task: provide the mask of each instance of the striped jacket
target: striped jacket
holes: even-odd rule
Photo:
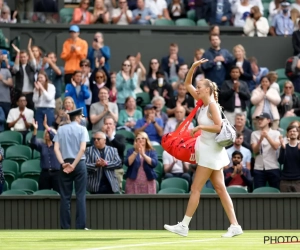
[[[113,192],[119,192],[119,184],[115,175],[114,169],[122,168],[122,162],[119,156],[117,149],[109,146],[106,146],[104,150],[105,160],[108,165],[105,167],[97,167],[95,166],[97,159],[101,158],[99,150],[93,146],[92,146],[87,148],[85,155],[86,155],[86,165],[89,171],[88,172],[87,190],[92,193],[98,192],[100,186],[100,182],[103,174],[105,174],[107,178],[111,185]]]

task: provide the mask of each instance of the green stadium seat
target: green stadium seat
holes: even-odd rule
[[[189,10],[187,13],[187,18],[192,20],[195,21],[196,21],[196,15],[195,10]]]
[[[247,190],[243,189],[245,188],[239,187],[229,187],[231,186],[227,187],[227,191],[229,194],[244,193],[248,193]]]
[[[38,159],[32,159],[34,160],[29,160],[22,163],[20,171],[21,173],[21,178],[25,178],[32,179],[38,182],[39,180],[41,170],[40,167],[40,160]]]
[[[27,193],[25,191],[21,190],[6,190],[8,191],[4,191],[1,195],[5,196],[20,195],[27,195]]]
[[[4,131],[0,133],[0,141],[1,147],[3,147],[6,152],[6,150],[7,148],[13,145],[19,145],[23,143],[23,135],[21,133],[14,131]]]
[[[274,71],[276,72],[278,76],[278,80],[277,81],[281,80],[282,79],[287,79],[287,77],[285,73],[285,68],[281,68]]]
[[[32,151],[30,147],[22,145],[18,145],[14,146],[10,146],[6,151],[6,159],[10,159],[15,161],[19,163],[19,167],[24,161],[31,159],[32,157]]]
[[[269,15],[269,3],[268,2],[264,2],[262,3],[264,8],[264,14],[263,12],[264,15],[263,16],[268,19]]]
[[[154,145],[153,147],[157,153],[159,161],[160,160],[162,160],[163,151],[164,151],[163,147],[160,145]]]
[[[12,160],[6,159],[5,158],[2,162],[3,171],[6,172],[6,171],[14,173],[15,176],[17,177],[19,173],[19,164],[16,162]]]
[[[46,195],[44,196],[51,195],[60,195],[59,193],[54,190],[50,190],[44,189],[46,190],[39,190],[33,193],[33,195]]]
[[[125,158],[127,154],[127,152],[128,150],[134,147],[132,146],[134,145],[126,143],[125,147],[124,156]]]
[[[300,101],[300,93],[296,92],[293,93],[299,98]]]
[[[24,191],[28,194],[32,194],[36,191],[38,191],[38,182],[32,179],[22,178],[24,179],[20,178],[13,182],[11,186],[11,190],[15,190],[15,189],[19,190],[23,190]]]
[[[161,189],[170,188],[174,188],[183,189],[187,194],[189,191],[189,183],[185,179],[176,177],[171,178],[165,179],[164,179],[161,184]]]
[[[136,110],[138,110],[142,112],[143,115],[143,108],[139,106],[136,106]]]
[[[179,18],[181,19],[178,19],[175,21],[175,25],[178,26],[196,26],[196,23],[194,21],[187,18]]]
[[[289,81],[289,79],[285,78],[286,79],[281,79],[277,81],[278,84],[280,89],[280,93],[282,93],[284,89],[284,85],[286,81]]]
[[[151,103],[150,97],[149,93],[145,92],[141,92],[143,93],[137,93],[136,96],[136,100],[139,106],[143,107],[142,108],[146,106],[146,105]]]
[[[33,150],[32,160],[33,159],[40,159],[40,152],[36,151],[38,150]]]
[[[30,143],[32,136],[33,132],[32,131],[28,133],[27,134],[25,140],[26,141],[26,145],[30,145]],[[43,139],[44,137],[44,131],[38,130],[37,133],[36,137],[39,139]]]
[[[125,193],[126,183],[126,179],[123,179],[122,184],[122,193]]]
[[[208,193],[213,194],[211,193],[216,194],[216,191],[214,189],[210,188],[208,188],[204,187],[203,189],[202,187],[201,194],[210,194]]]
[[[185,193],[185,190],[177,188],[167,188],[159,190],[158,194],[180,194]]]
[[[157,19],[154,23],[155,26],[174,26],[175,24],[172,20],[162,19]]]
[[[160,161],[158,161],[158,163],[156,167],[155,166],[155,170],[157,170],[160,174],[162,176],[164,172],[163,163]]]
[[[279,127],[284,130],[284,135],[286,132],[286,130],[289,124],[294,121],[300,121],[300,117],[296,117],[296,116],[294,117],[284,117],[281,119],[280,119],[279,123]]]
[[[72,19],[74,10],[74,8],[63,8],[59,11],[60,21],[62,23],[70,23]]]
[[[253,190],[253,193],[280,193],[280,190],[276,189],[278,188],[268,187],[260,187],[262,188],[257,188]]]
[[[125,138],[127,143],[132,144],[134,143],[135,138],[135,134],[132,132],[124,130],[117,130],[116,133],[117,134],[123,135]]]
[[[9,190],[9,186],[7,181],[4,182],[3,191],[5,191]]]
[[[14,175],[15,174],[9,171],[4,171],[4,177],[7,183],[8,183],[8,187],[10,188],[12,183],[14,183],[12,182],[18,178],[18,177]]]
[[[156,179],[156,192],[157,194],[160,189],[160,186],[158,181]]]
[[[209,26],[205,19],[201,19],[197,21],[197,26],[200,26],[205,27]]]

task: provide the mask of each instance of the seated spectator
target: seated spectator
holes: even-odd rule
[[[191,96],[187,94],[187,91],[185,86],[184,83],[180,83],[178,87],[178,92],[177,96],[173,96],[168,103],[167,109],[167,113],[169,117],[174,117],[175,112],[177,107],[180,106],[184,107],[185,111],[187,115],[192,111],[195,106],[195,104],[194,100]]]
[[[277,107],[277,106],[280,102],[281,99],[279,94],[278,93],[274,88],[270,88],[270,82],[268,78],[266,77],[262,77],[261,79],[261,83],[253,92],[251,98],[251,102],[255,107],[255,109],[252,116],[252,124],[254,129],[258,129],[256,116],[257,117],[262,113],[268,113],[271,118],[272,122],[272,128],[276,130],[277,130],[279,123],[279,113]]]
[[[108,24],[110,20],[110,14],[104,3],[104,0],[95,0],[94,3],[94,7],[93,14],[94,18],[93,23],[98,24]]]
[[[132,67],[133,73],[134,71],[137,75],[137,83],[135,91],[135,93],[142,93],[143,91],[141,88],[141,82],[146,80],[146,70],[141,60],[141,54],[139,51],[136,56],[132,55],[128,55],[126,59],[129,60]]]
[[[249,0],[245,0],[243,1],[235,1],[233,4],[232,2],[231,9],[233,16],[234,14],[234,18],[233,25],[236,27],[244,27],[246,19],[250,14],[251,9],[253,6],[250,2]]]
[[[122,167],[121,160],[118,153],[117,149],[106,145],[106,135],[102,132],[96,132],[94,135],[94,146],[88,147],[85,154],[86,158],[86,163],[88,172],[87,191],[93,194],[112,194],[120,192],[120,188],[114,170]]]
[[[131,23],[132,21],[132,11],[128,9],[128,7],[127,0],[121,0],[119,1],[118,2],[118,8],[113,9],[112,18],[112,22],[113,24],[122,25],[127,25]]]
[[[207,9],[205,18],[207,22],[211,25],[229,26],[232,18],[231,5],[230,1],[228,0],[211,0],[207,5]]]
[[[25,145],[25,138],[32,124],[33,120],[34,114],[33,110],[27,108],[27,103],[26,98],[24,95],[20,95],[17,100],[17,105],[18,107],[10,109],[7,119],[8,127],[9,128],[14,131],[17,131],[23,134],[24,142]]]
[[[158,17],[156,18],[162,19],[162,18],[166,19],[171,20],[167,7],[167,3],[166,0],[145,0],[146,9],[147,8],[149,8],[152,12],[153,13]]]
[[[157,75],[155,74],[159,71],[163,71],[162,70],[160,66],[160,64],[158,60],[159,59],[154,58],[150,60],[148,74],[147,74],[145,83],[143,87],[144,92],[148,92],[150,91],[149,87],[156,79],[157,81]],[[166,72],[164,72],[164,78],[168,83],[168,76]]]
[[[284,92],[281,96],[281,101],[278,106],[278,110],[280,117],[280,119],[284,117],[299,116],[300,116],[300,102],[299,98],[295,95],[294,91],[294,87],[291,81],[286,81],[284,85]]]
[[[222,84],[220,92],[220,105],[224,108],[224,112],[228,120],[232,124],[234,124],[236,114],[243,113],[246,115],[246,104],[250,99],[250,93],[246,82],[239,80],[241,74],[240,72],[240,68],[236,66],[233,66],[230,71],[231,80],[227,80]]]
[[[277,160],[277,151],[280,146],[280,142],[279,138],[280,134],[278,131],[271,129],[271,116],[267,113],[263,113],[257,116],[258,124],[258,130],[254,131],[251,136],[251,144],[253,152],[256,156],[255,157],[255,162],[253,175],[254,179],[254,189],[261,187],[265,187],[268,181],[269,186],[279,189],[280,181],[280,171]]]
[[[155,117],[155,113],[156,107],[151,104],[149,104],[145,106],[144,111],[144,118],[138,120],[136,123],[134,133],[135,131],[136,136],[141,132],[146,132],[152,145],[160,145],[161,141],[161,137],[163,134],[163,123],[162,119],[158,118]]]
[[[0,132],[4,131],[5,130],[5,126],[6,120],[5,114],[1,106],[0,107]]]
[[[125,165],[128,167],[126,175],[126,179],[125,194],[156,194],[156,174],[154,170],[158,163],[157,152],[153,148],[148,137],[147,133],[143,132],[138,132],[136,135],[136,139],[134,144],[134,148],[127,151],[127,155],[125,161]]]
[[[253,6],[250,11],[250,14],[246,20],[245,24],[243,28],[245,34],[250,37],[258,36],[259,37],[265,37],[268,35],[269,31],[269,25],[268,21],[261,13],[258,7],[259,6]]]
[[[172,20],[176,20],[181,18],[185,18],[186,16],[186,12],[184,4],[179,0],[171,0],[173,1],[169,4],[168,9],[170,16]]]
[[[298,29],[293,32],[292,37],[292,41],[294,53],[294,56],[298,56],[296,55],[300,54],[300,19],[298,22]]]
[[[174,81],[171,83],[174,90],[174,95],[177,95],[178,87],[179,85],[184,83],[186,75],[189,69],[188,65],[184,63],[185,64],[179,65],[179,66],[177,74],[178,78],[176,81]]]
[[[256,85],[254,86],[256,87],[260,84],[261,78],[267,75],[269,71],[268,68],[264,67],[260,67],[258,66],[258,62],[256,58],[255,57],[251,57],[247,59],[250,62],[253,75],[253,80],[254,80]]]
[[[69,84],[66,86],[65,97],[69,97],[68,96],[72,97],[77,108],[83,108],[83,113],[86,118],[87,116],[87,111],[85,103],[85,100],[89,98],[90,96],[87,86],[82,83],[82,75],[81,71],[75,71],[71,80],[71,84]]]
[[[291,36],[294,30],[294,24],[292,20],[290,18],[290,11],[289,13],[290,7],[290,3],[284,0],[284,1],[281,2],[281,6],[282,12],[278,14],[275,16],[274,17],[272,21],[272,25],[270,29],[270,34],[273,36]]]
[[[2,162],[4,158],[4,150],[1,146],[0,144],[0,196],[2,193],[5,182],[4,174],[3,171],[2,166]]]
[[[238,151],[234,151],[231,155],[232,166],[224,170],[225,183],[226,187],[232,186],[239,187],[247,189],[247,190],[252,188],[252,179],[251,177],[250,170],[244,167],[242,163],[243,159],[243,155],[242,153]]]
[[[174,177],[182,178],[188,181],[188,183],[191,183],[191,175],[188,173],[189,169],[189,163],[184,162],[179,160],[175,158],[166,151],[164,151],[163,154],[163,158],[164,174],[165,172],[164,178],[166,179]]]
[[[108,116],[114,117],[113,118],[116,123],[118,120],[118,108],[116,104],[111,102],[109,102],[109,91],[110,90],[105,87],[104,87],[99,90],[99,102],[94,103],[91,105],[90,112],[90,118],[92,125],[93,123],[92,130],[93,134],[102,129],[104,123],[104,119],[107,115]]]
[[[299,138],[299,128],[295,126],[289,126],[287,129],[287,136],[289,140],[286,144],[281,136],[280,138],[281,146],[280,152],[278,160],[279,164],[283,165],[283,168],[281,172],[280,191],[283,192],[300,192],[300,169],[299,165],[300,157],[300,144],[298,140]]]
[[[131,97],[127,97],[125,101],[125,109],[121,110],[119,114],[118,125],[119,126],[118,129],[124,129],[128,131],[133,131],[136,124],[137,120],[142,119],[143,116],[141,111],[136,108],[136,102],[134,98],[130,96]]]
[[[277,14],[280,14],[281,10],[281,4],[282,0],[272,0],[269,4],[269,23],[273,23],[272,22],[274,18]]]
[[[111,85],[110,78],[108,78],[106,73],[102,68],[92,73],[89,80],[90,80],[89,85],[90,87],[92,100],[91,101],[92,104],[98,102],[99,100],[99,96],[98,98],[99,92],[99,90],[104,87],[110,89]]]
[[[278,76],[276,72],[274,71],[272,71],[268,73],[267,76],[270,82],[270,88],[272,88],[276,89],[276,90],[280,95],[280,88],[278,83],[277,82]]]
[[[37,139],[36,135],[39,128],[38,122],[33,120],[32,126],[33,124],[34,129],[30,143],[31,146],[40,153],[40,165],[41,171],[39,179],[39,190],[48,189],[52,189],[59,192],[59,172],[61,165],[58,161],[55,154],[54,150],[54,146],[53,139],[56,133],[54,130],[49,127],[47,123],[47,118],[43,122],[43,126],[45,130],[44,133],[44,138],[43,142]]]
[[[151,24],[151,20],[155,20],[157,17],[151,10],[151,9],[145,7],[145,0],[137,0],[137,9],[133,10],[132,15],[133,13],[132,23],[135,24],[143,25],[147,25]]]
[[[234,152],[240,152],[242,155],[242,167],[244,168],[248,168],[246,169],[251,170],[251,160],[252,154],[251,156],[251,151],[243,146],[242,145],[244,138],[243,134],[239,133],[237,133],[235,142],[234,143],[230,148],[226,149],[229,159],[231,159]],[[232,160],[229,165],[230,168],[232,165]]]
[[[165,125],[168,119],[168,115],[163,111],[161,110],[164,108],[165,104],[165,99],[160,96],[156,96],[152,99],[151,104],[156,107],[155,116],[157,118],[163,119],[162,120],[165,127]]]
[[[95,18],[94,17],[89,11],[89,0],[81,0],[78,7],[74,9],[73,15],[71,23],[72,24],[88,25],[93,23]]]
[[[300,15],[299,11],[296,9],[291,9],[290,12],[290,19],[292,20],[294,27],[294,31],[297,30],[298,30],[298,22],[300,19],[299,20]]]
[[[172,117],[168,119],[164,128],[164,134],[171,133],[169,132],[174,132],[178,127],[184,120],[185,118],[186,112],[185,107],[177,105],[175,109],[175,117]],[[193,123],[191,122],[188,128],[189,129],[193,129],[194,127]]]
[[[14,11],[12,18],[11,15],[11,11],[9,7],[10,6],[4,5],[1,10],[0,24],[1,23],[17,23],[17,19],[16,19],[18,12],[16,11]]]
[[[243,141],[242,146],[243,146],[251,151],[252,151],[251,144],[251,138],[252,130],[246,127],[246,115],[243,113],[238,113],[240,114],[236,114],[235,119],[234,127],[235,127],[237,133],[241,133],[243,136]]]
[[[39,130],[43,130],[45,129],[43,123],[45,115],[47,117],[48,125],[52,125],[55,120],[55,86],[49,82],[48,76],[47,76],[46,72],[42,71],[40,71],[38,75],[38,78],[36,83],[35,81],[35,86],[33,94],[33,101],[35,105],[36,111],[35,115],[38,124]]]

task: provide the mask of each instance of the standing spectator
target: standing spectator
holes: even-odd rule
[[[274,0],[270,2],[269,7],[269,23],[273,23],[272,22],[274,18],[277,14],[280,14],[281,10],[281,4],[282,0]]]
[[[294,30],[294,24],[292,20],[290,18],[290,11],[289,13],[290,7],[290,3],[286,1],[282,1],[284,2],[281,2],[281,6],[282,12],[274,17],[272,21],[272,25],[270,29],[270,34],[273,36],[291,36]]]
[[[186,16],[186,12],[184,4],[179,0],[172,0],[168,7],[168,11],[172,20],[176,20],[181,18],[185,18]]]
[[[39,141],[36,136],[38,128],[38,122],[33,120],[32,124],[34,128],[33,134],[30,142],[34,149],[40,153],[40,165],[41,171],[39,179],[39,190],[48,189],[52,189],[59,192],[59,179],[58,181],[59,176],[60,164],[57,159],[54,150],[54,146],[53,139],[56,133],[56,132],[47,125],[47,119],[44,119],[43,124],[45,128],[44,134],[44,138],[43,142]]]
[[[167,3],[166,0],[145,0],[146,9],[147,8],[148,8],[156,15],[158,19],[164,19],[171,20],[167,7]]]
[[[18,13],[17,11],[14,11],[12,18],[11,15],[11,11],[9,7],[10,6],[4,5],[1,10],[1,14],[0,23],[17,23],[17,21],[16,17]]]
[[[55,86],[49,82],[47,75],[44,71],[40,71],[38,75],[38,79],[35,83],[35,85],[33,97],[33,101],[35,105],[36,111],[36,119],[38,124],[39,130],[43,130],[45,129],[43,123],[44,117],[46,116],[47,117],[48,125],[51,127],[55,120]]]
[[[87,42],[79,37],[80,31],[79,27],[76,25],[72,25],[69,30],[70,34],[70,38],[65,41],[63,45],[62,53],[61,54],[61,59],[66,62],[65,63],[65,83],[71,83],[71,79],[73,75],[76,70],[80,70],[80,61],[87,58],[88,46]]]
[[[298,22],[298,29],[293,32],[292,37],[292,41],[294,53],[294,56],[298,56],[296,55],[300,54],[300,19]]]
[[[274,88],[280,95],[280,88],[278,83],[277,82],[278,76],[276,72],[274,71],[272,71],[268,73],[267,76],[270,82],[270,88]]]
[[[28,50],[30,56],[31,54],[34,59],[35,59],[36,65],[36,72],[38,72],[42,69],[42,66],[45,70],[48,66],[48,64],[44,64],[43,66],[43,54],[41,49],[37,46],[28,46]],[[37,77],[37,73],[36,74]]]
[[[110,15],[109,11],[105,5],[104,0],[95,0],[94,3],[94,11],[93,9],[94,22],[92,23],[99,24],[108,24],[110,20]]]
[[[126,181],[125,194],[156,194],[156,174],[154,170],[158,163],[157,153],[153,148],[148,137],[147,133],[143,132],[138,132],[135,139],[134,148],[127,151],[127,157],[126,155],[125,165],[128,166],[126,177]]]
[[[142,93],[143,91],[141,88],[141,82],[144,81],[145,81],[146,74],[146,70],[141,60],[141,54],[139,51],[136,56],[132,55],[128,55],[126,59],[129,60],[132,68],[132,71],[136,73],[137,75],[137,84],[135,89],[135,93]]]
[[[254,189],[266,186],[268,181],[269,186],[279,189],[280,181],[280,171],[277,160],[277,151],[280,145],[280,139],[279,141],[280,132],[275,130],[271,130],[271,116],[267,113],[263,113],[257,116],[258,122],[258,130],[254,131],[251,136],[251,143],[254,155],[256,153],[255,162],[253,175],[254,179]]]
[[[156,96],[151,100],[151,104],[156,107],[155,113],[155,117],[158,118],[162,119],[164,125],[165,125],[168,119],[168,115],[163,111],[163,109],[165,106],[165,101],[163,97],[161,96]]]
[[[117,73],[115,72],[111,72],[110,75],[110,79],[111,85],[109,95],[109,101],[115,103],[117,103],[117,94],[116,81],[116,77]]]
[[[243,146],[251,151],[252,150],[251,145],[251,138],[252,130],[246,127],[246,115],[243,113],[238,113],[240,114],[236,114],[235,121],[235,122],[234,126],[237,132],[237,133],[241,133],[243,136],[243,141],[242,146]]]
[[[269,25],[268,21],[265,17],[264,18],[260,12],[259,8],[257,6],[253,6],[250,11],[250,15],[249,16],[246,20],[245,24],[243,28],[245,34],[250,37],[258,36],[259,37],[265,37],[268,35],[269,31]]]
[[[279,158],[278,160],[279,164],[283,165],[283,168],[281,172],[280,191],[283,192],[300,192],[300,169],[299,165],[300,159],[300,144],[298,140],[299,136],[299,128],[294,126],[288,126],[287,131],[288,143],[285,143],[282,137],[280,137],[281,148]]]
[[[5,130],[6,118],[5,114],[1,106],[0,107],[0,133]]]
[[[133,13],[133,18],[132,22],[133,24],[146,25],[151,24],[151,20],[155,20],[157,17],[150,9],[145,7],[145,0],[137,0],[137,9],[133,10],[132,15]]]
[[[229,1],[230,0],[211,0],[207,5],[207,10],[205,20],[211,25],[229,26],[232,18],[231,5]]]
[[[4,175],[2,167],[2,162],[4,158],[4,150],[1,146],[0,144],[0,195],[2,194],[3,188],[5,181]]]
[[[233,25],[236,27],[244,27],[246,19],[250,14],[251,9],[253,6],[254,5],[250,4],[249,0],[246,0],[240,1],[239,0],[232,3],[231,10],[234,17]]]
[[[254,57],[253,57],[248,58],[248,59],[251,65],[252,73],[253,71],[253,80],[255,81],[256,87],[260,84],[261,78],[267,75],[269,71],[268,68],[264,67],[260,67],[258,66],[258,62],[256,58]]]
[[[112,22],[113,24],[122,25],[127,25],[131,23],[132,21],[132,11],[128,9],[128,5],[127,0],[119,0],[118,3],[119,8],[114,9],[113,11],[112,18]]]
[[[92,24],[95,20],[94,16],[90,13],[88,9],[89,7],[89,0],[81,0],[79,6],[76,8],[74,10],[72,19],[71,24],[86,25]]]
[[[233,58],[229,51],[220,47],[221,41],[218,35],[210,35],[210,39],[211,47],[204,53],[203,58],[205,58],[209,60],[209,61],[204,64],[201,65],[205,75],[205,77],[216,83],[219,88],[220,88],[226,77],[227,71],[226,67],[232,64]]]
[[[85,99],[85,104],[87,113],[86,117],[88,118],[89,117],[89,113],[90,107],[92,100],[92,94],[90,86],[90,80],[92,73],[91,74],[90,62],[88,59],[84,59],[80,61],[80,64],[82,76],[82,82],[81,84],[86,86],[87,89],[89,94],[89,98]]]

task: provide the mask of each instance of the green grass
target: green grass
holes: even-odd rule
[[[300,249],[300,243],[294,244],[263,244],[264,236],[296,236],[300,239],[300,231],[245,231],[243,235],[232,238],[222,238],[219,236],[226,231],[190,231],[188,237],[181,237],[165,231],[125,231],[121,230],[117,231],[92,230],[88,231],[79,231],[67,230],[69,231],[57,230],[2,230],[0,233],[0,249],[7,250],[99,250],[110,249],[143,250],[151,250],[155,249],[162,250],[204,250],[208,249],[217,250],[243,250],[247,249],[251,250],[278,249]]]

